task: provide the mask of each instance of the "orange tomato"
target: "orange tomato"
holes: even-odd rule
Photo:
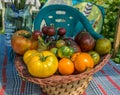
[[[86,70],[94,67],[94,62],[91,56],[87,53],[80,53],[80,55],[79,53],[75,59],[74,58],[75,69],[79,72],[84,72]]]
[[[73,54],[71,58],[71,59],[74,63],[76,57],[82,52],[77,52]]]
[[[74,71],[74,65],[72,61],[70,59],[66,58],[62,58],[62,60],[61,58],[58,64],[58,68],[59,72],[63,75],[69,75],[73,73]]]

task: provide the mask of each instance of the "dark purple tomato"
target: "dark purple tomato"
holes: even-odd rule
[[[34,40],[38,40],[38,36],[42,36],[42,32],[38,30],[34,30],[36,31],[32,32],[32,39]]]
[[[54,26],[53,28],[52,26],[48,28],[47,30],[47,34],[48,36],[52,36],[56,33],[55,32]]]
[[[42,32],[45,36],[47,33],[47,29],[48,31],[49,26],[45,26],[42,28]]]
[[[66,29],[64,28],[59,28],[58,31],[58,35],[62,36],[66,34]]]

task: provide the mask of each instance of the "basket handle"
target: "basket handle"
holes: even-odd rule
[[[72,14],[73,14],[77,17],[75,18],[78,18],[81,23],[82,23],[86,30],[88,32],[96,39],[103,38],[103,36],[94,31],[94,30],[89,22],[89,20],[83,15],[84,14],[80,12],[74,8],[70,6],[65,5],[53,4],[55,5],[50,5],[43,8],[39,11],[34,21],[34,30],[40,30],[40,26],[45,15],[47,13],[54,10],[61,10],[69,12]]]

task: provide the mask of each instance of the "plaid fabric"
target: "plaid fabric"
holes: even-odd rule
[[[39,85],[34,84],[30,82],[22,80],[19,76],[15,68],[14,63],[13,61],[9,60],[8,56],[6,52],[7,52],[5,47],[4,36],[1,36],[0,34],[0,95],[42,95],[42,93]],[[95,74],[94,75],[93,79],[90,83],[88,87],[83,95],[120,95],[120,65],[116,65],[113,61],[110,60],[104,67],[104,68]]]

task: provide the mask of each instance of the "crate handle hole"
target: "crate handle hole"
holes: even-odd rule
[[[55,19],[56,22],[66,22],[66,20],[64,19]]]
[[[69,16],[69,19],[73,19],[73,17],[71,16]]]
[[[54,17],[51,15],[47,17],[50,19],[52,19]]]
[[[56,11],[57,16],[58,15],[62,15],[60,14],[64,15],[67,13],[64,11]]]

